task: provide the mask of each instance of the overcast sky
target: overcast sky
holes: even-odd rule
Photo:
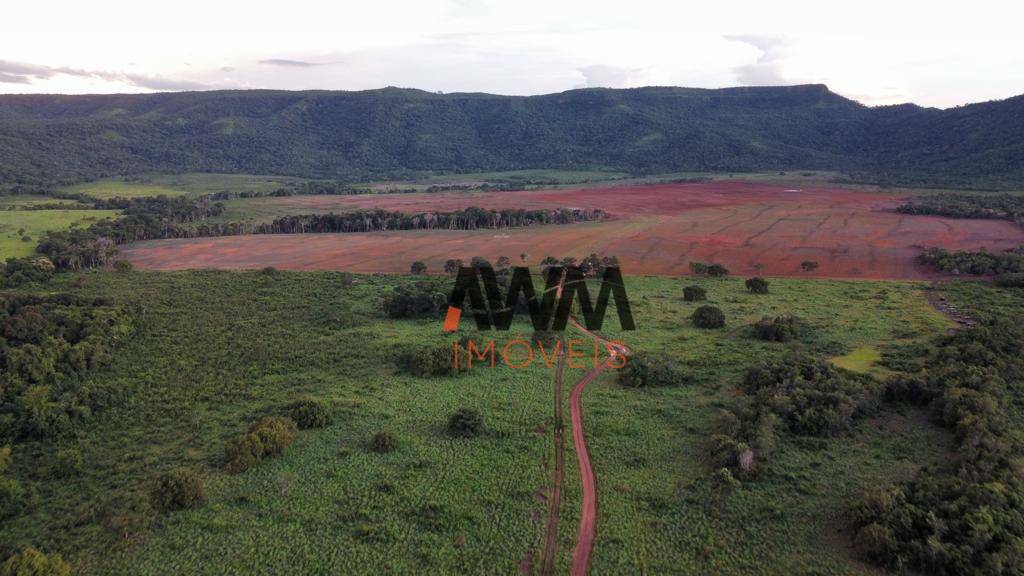
[[[590,86],[621,87],[664,85],[707,87],[827,83],[834,91],[868,104],[909,102],[942,107],[1024,94],[1024,6],[1019,2],[902,2],[898,0],[847,2],[730,2],[553,0],[479,1],[462,0],[217,2],[213,0],[152,3],[141,1],[9,1],[0,7],[0,93],[96,93],[237,88],[324,89],[358,90],[392,85],[444,92],[467,91],[530,95]]]

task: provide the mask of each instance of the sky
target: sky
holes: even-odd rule
[[[1024,94],[1024,35],[1020,32],[1024,3],[981,0],[971,2],[917,1],[801,2],[788,0],[731,2],[556,0],[476,1],[464,0],[260,1],[179,0],[173,3],[50,0],[46,2],[7,2],[0,6],[0,93],[116,93],[247,88],[357,90],[396,86],[447,92],[482,92],[522,95],[543,94],[585,87],[681,86],[711,88],[733,86],[825,83],[835,92],[872,106],[908,102],[942,108]]]

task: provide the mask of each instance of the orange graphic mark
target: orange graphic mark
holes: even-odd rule
[[[452,306],[449,306],[443,326],[443,332],[455,332],[458,328],[462,312],[461,308],[457,308]]]

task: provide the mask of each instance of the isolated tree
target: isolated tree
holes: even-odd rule
[[[696,261],[690,261],[689,265],[691,272],[697,275],[703,275],[707,273],[708,265],[704,263]]]
[[[692,320],[695,326],[704,329],[711,329],[720,328],[725,325],[725,315],[719,308],[712,306],[706,305],[700,307],[693,313]]]
[[[729,270],[724,266],[720,264],[711,264],[707,266],[706,272],[708,276],[717,277],[721,277],[725,276],[729,274]]]
[[[761,277],[753,277],[746,280],[745,285],[749,292],[756,294],[767,294],[769,291],[769,285],[768,281]]]
[[[421,261],[416,261],[411,264],[411,274],[418,275],[425,274],[427,270],[427,267],[425,263]]]
[[[683,293],[684,301],[692,302],[695,301],[702,301],[706,300],[706,290],[700,286],[684,286]]]
[[[444,266],[444,271],[449,274],[456,274],[463,264],[461,259],[448,259]]]

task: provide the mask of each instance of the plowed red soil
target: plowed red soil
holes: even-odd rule
[[[799,264],[806,259],[820,262],[816,277],[921,279],[935,276],[913,263],[921,246],[998,250],[1024,243],[1024,231],[1009,222],[901,215],[892,211],[903,199],[892,195],[841,189],[785,189],[781,186],[743,182],[713,182],[705,183],[512,192],[392,194],[357,196],[301,196],[273,199],[292,213],[378,208],[408,212],[445,211],[474,206],[489,208],[526,208],[559,207],[601,208],[613,216],[610,221],[502,230],[452,231],[438,230],[343,234],[261,235],[143,242],[122,248],[127,258],[140,268],[164,270],[211,267],[220,268],[344,269],[362,272],[407,272],[412,261],[423,260],[430,271],[439,272],[448,258],[468,259],[479,254],[492,260],[503,254],[518,262],[520,253],[528,254],[528,262],[535,266],[545,256],[585,255],[592,252],[618,256],[626,274],[678,275],[688,272],[690,260],[722,263],[736,274],[760,273],[775,276],[806,276]]]

